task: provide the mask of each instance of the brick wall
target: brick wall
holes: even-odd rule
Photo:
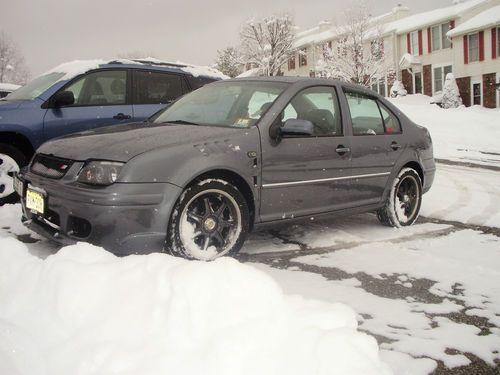
[[[496,73],[492,73],[488,74],[483,74],[483,106],[489,108],[496,108],[496,90],[495,85],[496,77]]]
[[[424,65],[423,68],[423,92],[425,95],[432,96],[432,69],[431,65]]]
[[[414,93],[413,88],[413,81],[411,73],[407,70],[406,69],[402,71],[402,82],[406,90],[407,90],[408,94],[412,94]]]
[[[462,78],[457,78],[456,81],[457,85],[459,89],[460,95],[462,99],[463,104],[467,106],[468,108],[471,104],[471,93],[470,91],[471,81],[470,77],[464,77]]]

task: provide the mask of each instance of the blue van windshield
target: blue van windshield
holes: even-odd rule
[[[33,80],[26,85],[18,89],[14,92],[7,96],[4,100],[10,101],[15,100],[31,100],[41,95],[45,91],[62,78],[66,73],[50,73],[38,77]]]

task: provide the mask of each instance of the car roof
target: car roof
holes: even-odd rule
[[[235,78],[228,81],[244,81],[267,82],[280,82],[292,84],[298,83],[302,86],[329,84],[335,83],[340,85],[345,88],[363,92],[372,96],[379,96],[375,92],[361,85],[351,83],[343,81],[337,79],[325,78],[317,78],[294,76],[252,76],[248,77]],[[228,80],[223,81],[227,82]]]

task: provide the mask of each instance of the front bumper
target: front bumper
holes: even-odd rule
[[[105,187],[92,187],[43,177],[25,171],[17,174],[25,188],[31,186],[45,193],[45,211],[42,215],[26,208],[25,191],[21,200],[25,225],[36,232],[61,244],[68,244],[84,241],[103,247],[117,255],[144,254],[163,250],[168,222],[173,206],[183,189],[168,183],[118,183]]]

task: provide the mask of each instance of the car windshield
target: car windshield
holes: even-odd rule
[[[207,85],[181,98],[165,110],[157,115],[151,120],[155,123],[169,123],[203,125],[211,125],[244,128],[248,128],[256,123],[289,84],[281,82],[259,82],[231,81]]]
[[[18,89],[3,99],[9,101],[14,100],[30,100],[35,98],[40,95],[65,75],[65,73],[50,73],[38,77],[33,80],[26,85]]]

